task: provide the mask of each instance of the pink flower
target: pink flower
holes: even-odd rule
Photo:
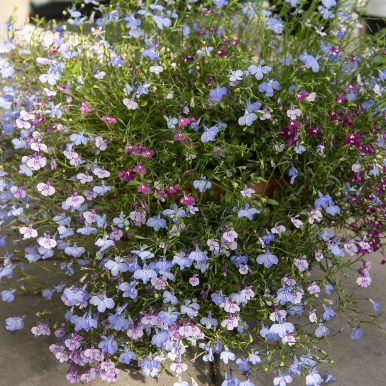
[[[118,121],[113,117],[107,116],[102,116],[101,120],[107,123],[108,124],[114,124]]]
[[[90,107],[88,103],[86,102],[82,102],[80,109],[81,113],[84,114],[84,115],[89,113],[90,111]]]
[[[184,197],[180,199],[181,204],[184,204],[182,205],[189,207],[187,206],[191,206],[194,205],[195,201],[194,197],[190,196],[184,196]]]
[[[189,284],[193,286],[195,286],[199,285],[199,277],[198,279],[197,275],[193,275],[189,280]]]
[[[146,184],[142,183],[138,186],[137,191],[139,193],[145,194],[145,195],[150,193],[151,191],[150,187]]]
[[[50,329],[46,323],[42,322],[31,328],[31,331],[33,335],[38,336],[44,335],[49,336],[51,333]]]

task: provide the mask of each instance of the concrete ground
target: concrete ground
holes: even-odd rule
[[[52,338],[46,337],[35,337],[29,332],[32,325],[29,316],[33,316],[31,309],[37,310],[48,304],[38,295],[19,295],[13,303],[0,303],[0,386],[68,386],[65,376],[65,366],[60,364],[48,350],[48,346],[53,342]],[[351,341],[350,336],[350,329],[346,328],[339,334],[331,338],[331,345],[326,348],[335,364],[324,366],[325,373],[332,373],[337,377],[336,385],[343,386],[386,386],[386,337],[383,332],[370,325],[364,327],[364,337],[358,341]],[[370,312],[372,307],[366,299],[370,298],[378,300],[381,305],[381,310],[386,310],[386,267],[379,264],[381,258],[379,254],[372,257],[373,267],[372,272],[373,284],[369,289],[361,290],[360,295],[364,300],[358,307],[364,312]],[[158,380],[145,378],[139,373],[132,374],[122,373],[117,386],[173,386],[174,378],[164,373]],[[198,362],[183,378],[191,383],[190,375],[194,378],[198,386],[210,386],[207,366],[202,362]],[[27,315],[25,328],[21,331],[11,333],[4,329],[4,320],[11,315]],[[272,385],[272,377],[262,372],[253,379],[257,386],[265,386]],[[332,333],[336,332],[343,324],[336,320],[330,327]],[[386,314],[380,316],[379,323],[386,332]],[[21,284],[14,281],[1,288],[17,287]],[[92,382],[92,386],[102,386],[103,382]],[[291,385],[304,385],[304,379]],[[0,256],[5,252],[0,248]]]

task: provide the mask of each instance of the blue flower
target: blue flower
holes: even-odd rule
[[[170,217],[173,221],[177,221],[179,217],[180,218],[184,217],[186,214],[185,210],[181,208],[177,208],[179,207],[175,204],[173,207],[173,209],[166,209],[161,213],[163,214]]]
[[[318,338],[320,338],[327,335],[329,330],[328,329],[324,324],[320,323],[318,327],[316,328],[315,332],[315,336]]]
[[[108,318],[109,325],[108,327],[117,331],[126,330],[128,329],[129,325],[129,320],[125,318],[125,317],[118,313],[114,314],[111,314]]]
[[[298,175],[298,171],[293,164],[292,164],[290,169],[288,173],[288,176],[291,177],[290,182],[290,184],[294,184],[295,180],[296,179]]]
[[[202,143],[206,143],[210,141],[214,141],[219,131],[219,129],[217,126],[213,126],[209,128],[207,126],[203,125],[204,129],[204,132],[201,136],[201,141]]]
[[[256,258],[256,262],[265,266],[265,268],[269,268],[273,265],[274,265],[278,264],[278,260],[277,256],[274,255],[269,252],[269,249],[267,249],[265,253],[260,255]]]
[[[251,126],[253,122],[257,119],[257,115],[255,113],[249,112],[246,108],[244,115],[238,119],[238,124],[241,126]]]
[[[352,329],[351,338],[353,340],[358,340],[362,338],[363,334],[363,330],[359,328],[354,328]]]
[[[6,324],[5,328],[9,331],[15,331],[23,329],[24,325],[24,317],[22,316],[12,316],[14,317],[10,317],[5,320]]]
[[[163,304],[165,304],[169,303],[173,305],[177,305],[178,304],[178,300],[176,296],[172,293],[168,291],[164,291],[163,294]]]
[[[280,85],[278,81],[273,79],[267,79],[267,80],[259,85],[259,87],[258,87],[260,92],[265,92],[266,96],[268,97],[272,97],[274,94],[274,90],[278,90],[280,89]]]
[[[220,359],[224,362],[222,363],[228,364],[229,361],[235,361],[236,359],[236,355],[232,352],[227,349],[227,347],[225,347],[225,351],[221,352],[220,357]]]
[[[328,194],[324,196],[319,191],[319,198],[315,200],[315,205],[318,209],[323,208],[326,212],[327,213],[333,216],[335,216],[340,213],[340,208],[334,204],[334,203],[330,195],[328,195]]]
[[[305,152],[306,150],[306,148],[302,145],[298,145],[294,147],[294,151],[299,154],[301,154]]]
[[[191,252],[188,257],[191,261],[195,261],[200,264],[200,263],[204,263],[208,258],[206,254],[202,251],[200,250],[198,246],[196,246],[196,250]]]
[[[380,304],[379,302],[374,300],[370,298],[369,301],[372,303],[374,311],[377,312],[381,311],[380,310]]]
[[[335,312],[334,311],[331,307],[323,305],[323,306],[325,310],[323,314],[323,316],[324,320],[328,321],[329,320],[333,317],[335,316]]]
[[[103,312],[107,309],[112,309],[115,305],[114,299],[106,297],[106,293],[102,293],[104,294],[100,294],[93,296],[90,300],[90,304],[94,305],[97,307],[98,311],[102,313]]]
[[[271,30],[277,34],[281,34],[283,30],[283,21],[280,19],[272,17],[267,20],[267,29]]]
[[[5,290],[1,291],[0,295],[3,302],[13,302],[14,300],[14,294],[15,290],[13,289],[9,290]]]
[[[75,331],[85,330],[87,332],[91,330],[92,329],[96,329],[98,324],[98,317],[94,318],[92,314],[91,309],[89,309],[89,311],[82,316],[73,315],[70,319],[71,323],[75,324]]]
[[[250,204],[248,202],[243,209],[242,207],[238,212],[238,218],[242,218],[246,217],[247,218],[251,221],[253,220],[253,216],[260,213],[260,211],[255,208],[250,208]]]
[[[133,300],[137,298],[138,294],[136,287],[137,282],[134,281],[129,283],[128,282],[124,282],[119,285],[118,289],[122,291],[123,291],[122,297],[128,297]]]
[[[290,375],[286,375],[282,376],[279,376],[274,378],[273,382],[274,386],[285,386],[288,384],[292,383],[293,379]],[[290,0],[293,1],[295,1],[294,0]],[[295,0],[296,1],[298,0]]]
[[[248,67],[248,71],[251,75],[255,75],[255,77],[258,81],[259,80],[263,79],[264,75],[269,73],[273,69],[269,66],[264,66],[264,61],[261,61],[258,66],[254,65],[252,65]]]
[[[168,327],[169,326],[175,323],[177,320],[180,313],[176,311],[173,311],[176,309],[172,308],[168,308],[168,310],[159,312],[158,317],[158,319],[165,323]]]
[[[113,340],[113,336],[109,336],[111,337],[104,337],[104,338],[98,345],[98,346],[102,351],[111,355],[112,355],[118,350],[118,346],[114,339]]]
[[[145,375],[149,376],[156,377],[160,374],[160,362],[157,361],[150,358],[138,361],[138,366],[141,368]]]
[[[144,265],[143,269],[139,269],[135,271],[133,277],[138,280],[140,280],[145,284],[146,284],[152,279],[157,277],[157,276],[156,272],[152,269],[148,268],[148,266],[146,265]]]
[[[146,225],[149,227],[153,227],[153,228],[157,233],[161,228],[165,228],[166,226],[166,220],[160,217],[160,215],[156,216],[158,217],[151,217],[147,220]]]
[[[155,335],[152,336],[151,343],[155,346],[159,348],[161,348],[169,339],[169,335],[167,331],[161,331],[157,329]]]
[[[220,102],[225,95],[227,94],[227,90],[226,87],[222,87],[218,86],[215,88],[210,90],[210,91],[209,95],[210,99],[215,101]]]
[[[193,182],[193,186],[196,190],[197,189],[202,193],[206,190],[211,189],[212,187],[212,183],[208,181],[207,181],[205,176],[200,177],[203,179],[199,180],[194,180]]]
[[[336,0],[322,0],[322,4],[328,9],[329,9],[335,6],[336,4]]]
[[[117,256],[116,258],[115,256],[115,260],[108,260],[105,262],[104,267],[110,270],[112,275],[116,276],[121,272],[127,272],[129,269],[127,262],[123,259]]]
[[[129,349],[125,345],[124,350],[120,355],[118,359],[119,362],[126,364],[130,364],[130,362],[136,360],[136,355],[132,352],[127,350]]]
[[[151,59],[152,60],[158,60],[160,58],[158,53],[154,50],[150,49],[147,49],[142,52],[142,56],[146,58],[147,57]]]
[[[307,53],[309,52],[305,51],[299,57],[300,59],[304,64],[307,69],[309,69],[311,68],[314,73],[318,72],[319,70],[319,65],[317,61],[320,57],[318,54],[316,57],[315,57]]]
[[[195,303],[190,300],[186,300],[182,306],[181,307],[181,314],[186,314],[189,318],[193,318],[197,315],[200,308],[199,304],[197,303]]]
[[[228,4],[228,0],[213,0],[213,2],[212,0],[213,4],[219,8],[221,8]]]

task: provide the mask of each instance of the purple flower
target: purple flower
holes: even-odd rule
[[[24,325],[24,316],[12,316],[14,317],[10,317],[5,320],[6,324],[5,328],[9,331],[15,331],[23,329]]]
[[[222,87],[218,86],[213,89],[211,89],[209,95],[210,99],[215,101],[220,102],[222,99],[227,93],[227,91],[226,87]]]

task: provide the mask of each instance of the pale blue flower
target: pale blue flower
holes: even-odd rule
[[[166,220],[160,217],[160,215],[156,216],[158,217],[151,217],[147,220],[146,224],[148,227],[152,227],[157,233],[161,228],[165,228],[166,226]]]
[[[213,126],[209,128],[203,124],[204,132],[201,136],[201,141],[202,143],[206,143],[210,141],[214,141],[219,131],[219,129],[217,126]]]
[[[90,299],[90,304],[91,304],[97,307],[98,311],[102,313],[103,312],[107,309],[111,309],[114,308],[115,304],[114,300],[112,298],[108,298],[105,293],[101,294],[95,295]]]
[[[215,101],[220,102],[225,95],[227,94],[227,90],[226,87],[223,87],[217,86],[213,89],[211,89],[209,95],[210,99]]]
[[[274,255],[269,252],[269,250],[268,248],[264,254],[260,254],[256,259],[256,261],[259,265],[260,264],[264,265],[265,268],[269,268],[273,265],[274,265],[278,264],[278,260],[277,256]]]
[[[5,320],[6,324],[5,328],[9,331],[15,331],[23,329],[24,325],[24,317],[22,316],[12,316],[14,317],[10,317]]]

